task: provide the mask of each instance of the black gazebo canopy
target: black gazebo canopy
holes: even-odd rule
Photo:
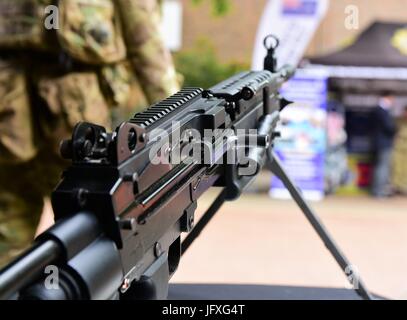
[[[372,67],[403,68],[407,68],[407,51],[403,52],[402,48],[398,48],[397,41],[405,43],[398,43],[407,50],[407,23],[402,23],[375,22],[362,32],[353,44],[339,51],[323,56],[312,58],[310,60],[312,64],[336,66],[349,66]],[[398,41],[396,39],[398,32],[401,36]]]
[[[315,57],[308,60],[312,63],[305,68],[322,68],[328,71],[331,89],[349,92],[370,93],[377,93],[385,91],[390,91],[403,96],[407,95],[407,23],[374,22],[359,35],[352,45],[333,53],[323,56]]]

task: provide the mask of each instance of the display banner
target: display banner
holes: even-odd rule
[[[280,39],[280,45],[277,51],[278,62],[279,68],[285,64],[289,64],[297,66],[304,54],[316,30],[327,11],[330,0],[269,0],[266,6],[258,28],[253,55],[252,66],[253,70],[262,70],[266,51],[263,45],[263,40],[267,35],[272,34],[276,36]]]
[[[162,3],[162,16],[161,31],[164,42],[167,48],[174,52],[179,51],[182,47],[182,35],[183,13],[183,8],[181,2],[178,0],[167,0]]]
[[[306,199],[318,201],[323,199],[324,195],[324,171],[325,155],[327,144],[326,126],[327,112],[328,78],[325,73],[308,73],[300,69],[294,78],[287,82],[283,87],[281,93],[285,98],[295,102],[281,112],[281,121],[278,129],[281,133],[281,138],[277,139],[275,145],[274,149],[282,164],[290,176],[301,190]],[[289,198],[289,193],[278,178],[273,177],[270,192],[270,196],[278,198]]]

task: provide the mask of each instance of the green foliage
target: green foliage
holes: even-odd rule
[[[213,47],[208,40],[203,39],[198,41],[194,48],[180,52],[175,55],[175,62],[177,70],[180,73],[184,76],[184,86],[191,87],[199,87],[208,88],[216,84],[241,71],[250,69],[247,64],[237,62],[221,63],[218,58]]]
[[[231,5],[231,4],[230,0],[210,0],[211,2],[212,7],[212,11],[215,16],[222,16],[228,13],[230,9]],[[193,3],[197,5],[201,4],[204,1],[202,0],[192,0]]]

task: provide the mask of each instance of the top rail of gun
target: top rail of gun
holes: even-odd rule
[[[130,121],[147,129],[156,125],[160,122],[171,119],[173,115],[184,109],[186,106],[191,105],[191,102],[201,98],[203,90],[202,88],[184,88],[176,94],[153,105],[144,111],[136,114]],[[260,88],[269,85],[278,89],[294,72],[288,67],[284,67],[274,74],[268,71],[250,71],[242,72],[210,88],[209,90],[233,95],[246,86],[249,86],[256,91]]]
[[[210,88],[210,91],[221,91],[225,93],[233,94],[240,90],[245,86],[249,86],[255,90],[255,92],[259,88],[269,85],[274,85],[278,87],[292,76],[292,72],[291,67],[285,66],[276,73],[272,73],[269,71],[250,71],[242,72]]]

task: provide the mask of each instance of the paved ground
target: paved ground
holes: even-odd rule
[[[301,287],[316,287],[344,289],[347,284],[346,279],[299,210],[292,202],[272,200],[264,195],[247,194],[239,202],[227,203],[182,259],[180,267],[172,280],[173,283],[224,284]],[[344,198],[332,197],[322,202],[313,204],[325,224],[349,258],[358,268],[369,288],[377,294],[394,299],[407,299],[407,198],[397,198],[389,200],[379,201],[368,198]],[[204,197],[199,206],[199,212],[203,211],[216,194],[212,193]],[[276,298],[274,294],[269,298]]]

